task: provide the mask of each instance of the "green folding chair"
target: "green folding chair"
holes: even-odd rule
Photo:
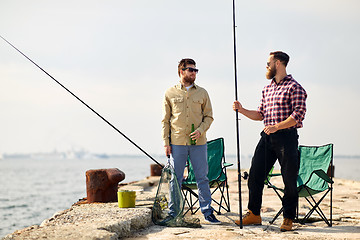
[[[211,189],[212,202],[218,206],[218,210],[214,208],[214,210],[217,214],[221,214],[221,209],[230,212],[230,207],[226,168],[232,166],[233,164],[225,162],[224,149],[224,138],[219,138],[207,142],[208,166],[208,173],[209,185]],[[192,166],[189,160],[187,167],[188,175],[182,183],[182,192],[185,200],[185,204],[188,208],[184,214],[185,214],[190,210],[193,215],[199,210],[200,206],[195,206],[198,202],[198,197],[196,181]],[[220,192],[220,198],[215,198],[214,196],[216,192]]]
[[[299,219],[298,208],[296,220],[303,224],[308,220],[315,210],[321,218],[326,222],[328,226],[332,227],[332,201],[333,179],[333,144],[328,144],[323,146],[299,146],[300,162],[300,166],[297,181],[297,186],[299,197],[304,197],[312,209],[301,219]],[[282,175],[280,174],[272,174],[272,170],[269,174],[268,180],[264,182],[268,187],[273,189],[279,198],[282,200],[284,191],[285,190],[270,183],[270,177]],[[328,219],[320,208],[320,204],[327,195],[330,192],[330,222]],[[282,207],[274,218],[270,221],[271,225],[283,211]],[[323,193],[321,197],[316,200],[313,196],[320,193]]]

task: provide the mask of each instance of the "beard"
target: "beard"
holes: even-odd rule
[[[269,67],[266,73],[266,78],[270,80],[274,78],[277,72],[275,67],[274,65],[274,69],[270,68]]]
[[[189,76],[184,76],[183,81],[186,83],[193,84],[195,80],[195,77]]]

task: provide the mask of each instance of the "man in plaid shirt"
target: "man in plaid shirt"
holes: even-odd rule
[[[263,88],[261,102],[257,110],[249,110],[244,108],[240,102],[234,101],[233,108],[250,119],[264,122],[265,127],[261,134],[260,140],[255,150],[250,169],[248,182],[249,194],[248,211],[243,218],[243,225],[261,225],[261,219],[260,212],[262,201],[262,195],[265,179],[278,158],[281,167],[281,171],[285,188],[284,196],[282,201],[284,220],[280,228],[281,231],[288,231],[292,229],[292,224],[296,214],[296,209],[298,200],[297,185],[296,181],[299,168],[298,143],[298,137],[297,128],[301,128],[306,112],[306,100],[307,96],[306,92],[299,83],[294,80],[292,76],[287,74],[286,67],[289,61],[289,56],[283,52],[278,51],[270,53],[267,64],[266,78],[271,80],[270,84]],[[237,220],[236,224],[241,224]]]

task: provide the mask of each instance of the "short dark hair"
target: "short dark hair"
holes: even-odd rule
[[[288,63],[290,58],[289,55],[281,51],[274,51],[276,52],[271,52],[270,55],[273,55],[274,59],[278,60],[284,64],[285,66],[286,67]]]
[[[187,67],[187,65],[195,65],[196,67],[196,63],[193,59],[187,58],[183,59],[179,62],[178,69],[178,73],[180,77],[180,70],[182,70],[182,69]]]

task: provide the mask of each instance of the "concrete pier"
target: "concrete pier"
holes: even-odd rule
[[[158,183],[159,177],[148,177],[148,178],[138,182],[122,186],[121,190],[132,190],[136,191],[136,208],[119,208],[117,202],[103,203],[87,203],[79,202],[74,204],[71,208],[54,214],[54,216],[45,220],[39,225],[35,225],[15,232],[4,237],[3,240],[17,239],[27,239],[36,240],[41,239],[62,240],[67,239],[71,240],[78,239],[101,239],[106,240],[123,238],[129,236],[134,232],[148,227],[152,225],[151,216],[151,210],[156,192],[156,187]]]
[[[151,221],[151,211],[158,184],[159,177],[151,177],[135,183],[122,186],[121,189],[128,190],[136,190],[136,208],[119,208],[117,203],[109,203],[75,204],[70,209],[57,213],[51,218],[46,220],[39,226],[35,225],[15,232],[6,236],[5,240],[32,239],[79,239],[104,240],[110,239],[149,240],[202,239],[206,240],[219,239],[269,239],[273,240],[284,239],[316,239],[320,240],[335,239],[360,239],[360,210],[359,206],[360,194],[360,182],[341,179],[335,179],[333,198],[333,227],[328,227],[325,222],[319,220],[318,214],[313,213],[312,222],[302,225],[295,222],[293,231],[282,233],[279,229],[282,222],[282,215],[270,226],[269,222],[281,206],[281,203],[275,194],[271,189],[264,188],[262,214],[262,226],[245,226],[242,230],[233,223],[239,218],[238,211],[239,200],[238,196],[237,171],[228,171],[229,179],[231,211],[216,216],[223,223],[219,225],[211,225],[205,222],[201,212],[194,215],[201,220],[202,228],[173,228],[154,225]],[[245,214],[248,198],[247,181],[242,180],[242,204]],[[299,207],[300,215],[305,213],[309,210],[304,199],[300,198]],[[329,196],[323,200],[322,210],[325,214],[329,214]],[[275,183],[281,183],[280,177]]]

